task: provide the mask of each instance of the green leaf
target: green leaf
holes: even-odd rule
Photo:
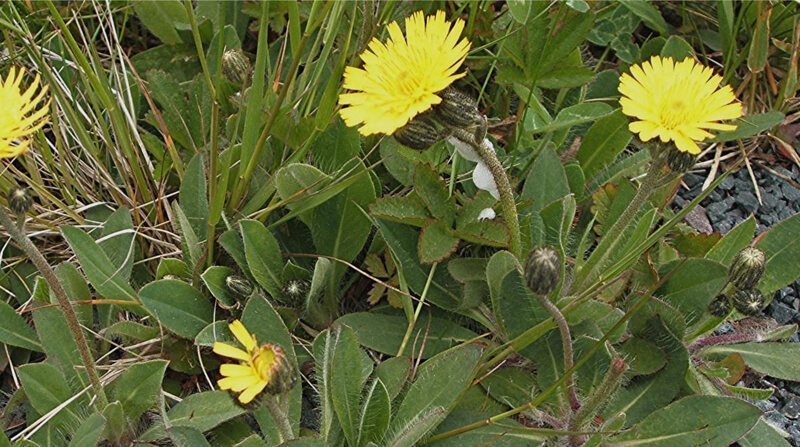
[[[270,232],[261,222],[253,220],[243,220],[239,222],[248,266],[251,273],[260,286],[264,288],[271,296],[277,299],[281,297],[281,289],[283,285],[282,275],[284,264],[278,242]]]
[[[193,428],[177,426],[179,427],[173,427],[167,432],[171,441],[175,447],[199,447],[210,446],[204,435],[199,431]]]
[[[570,193],[569,185],[564,168],[558,156],[552,148],[545,147],[540,153],[534,162],[533,166],[526,179],[520,199],[533,201],[532,211],[537,212],[552,202]]]
[[[215,297],[222,307],[227,308],[233,307],[236,303],[236,299],[231,293],[226,285],[226,279],[234,273],[230,268],[222,266],[210,266],[201,276],[202,280],[213,296]]]
[[[38,337],[49,361],[60,369],[64,376],[83,385],[88,384],[75,340],[72,336],[62,311],[57,307],[43,306],[33,310],[33,319]],[[44,281],[37,282],[36,290],[43,286]]]
[[[384,385],[387,391],[390,401],[395,399],[403,389],[409,377],[412,367],[412,363],[410,357],[392,357],[380,363],[375,369],[376,378],[380,380]]]
[[[721,290],[727,281],[727,269],[714,261],[690,258],[680,265],[678,261],[667,264],[659,270],[662,275],[669,273],[670,275],[656,293],[660,297],[680,310],[686,317],[689,324],[695,322],[704,314],[708,305]]]
[[[143,306],[154,315],[159,322],[167,329],[182,337],[193,340],[199,331],[211,322],[213,318],[213,307],[209,302],[200,292],[184,282],[177,280],[166,279],[154,281],[141,289],[139,295]]]
[[[204,163],[202,154],[197,153],[190,161],[187,165],[183,180],[180,187],[179,198],[180,208],[184,213],[194,233],[200,241],[204,241],[207,237],[209,204],[208,200],[206,179],[204,171]]]
[[[688,366],[689,358],[687,350],[679,338],[667,328],[661,318],[657,315],[647,320],[645,324],[638,328],[632,328],[632,332],[637,336],[653,342],[667,357],[667,362],[665,367],[656,373],[648,376],[642,376],[617,392],[611,400],[603,414],[607,417],[611,417],[621,412],[626,412],[626,424],[634,424],[671,402],[681,389]]]
[[[763,447],[767,446],[774,447],[791,447],[788,441],[770,424],[763,419],[759,419],[759,420],[752,429],[745,436],[738,440],[738,444],[742,447]]]
[[[750,38],[750,43],[747,61],[747,67],[753,73],[760,73],[765,68],[769,51],[770,35],[770,18],[772,7],[756,3],[757,15],[755,18],[755,28]]]
[[[443,352],[429,359],[418,368],[415,381],[411,385],[393,419],[391,427],[393,433],[401,432],[414,420],[423,417],[438,408],[449,409],[455,404],[457,398],[469,385],[474,375],[474,370],[481,355],[481,349],[474,345],[462,345]]]
[[[361,141],[358,131],[355,127],[347,127],[342,120],[337,119],[335,123],[327,128],[314,142],[311,146],[311,152],[314,158],[315,165],[325,172],[331,174],[353,159],[357,158],[361,150]]]
[[[530,2],[525,0],[509,0],[507,3],[508,9],[511,16],[516,22],[524,24],[526,21],[530,12]]]
[[[143,341],[159,337],[159,327],[147,326],[137,322],[127,320],[123,320],[115,323],[100,332],[105,336],[119,336],[126,337],[138,341]]]
[[[182,39],[176,30],[177,25],[183,28],[189,24],[189,20],[185,7],[177,0],[171,0],[154,2],[145,0],[138,0],[134,2],[134,10],[138,17],[147,28],[151,32],[164,43],[173,45],[182,43]]]
[[[383,445],[387,447],[412,447],[418,445],[418,442],[426,436],[442,422],[447,417],[447,410],[442,407],[433,407],[428,409],[423,410],[410,420],[395,424],[387,439]]]
[[[366,394],[360,415],[358,445],[363,446],[370,442],[379,442],[384,436],[389,425],[391,414],[390,398],[387,390],[380,379],[375,379]]]
[[[181,237],[182,249],[184,255],[189,264],[192,268],[201,262],[204,249],[204,243],[195,232],[189,220],[178,203],[173,203],[173,212],[177,218],[177,226]]]
[[[551,123],[531,130],[535,133],[543,133],[570,128],[577,125],[595,121],[612,113],[615,110],[607,104],[595,102],[579,104],[562,109]]]
[[[410,195],[403,197],[383,197],[378,199],[370,205],[370,214],[377,218],[399,223],[417,226],[422,226],[432,218],[425,207],[424,203],[416,195]]]
[[[663,351],[653,342],[640,338],[632,337],[619,347],[619,351],[629,360],[630,366],[629,375],[648,375],[656,372],[663,368],[666,364],[667,358]]]
[[[352,328],[360,344],[370,349],[389,355],[396,355],[409,324],[405,317],[366,312],[358,312],[344,315],[337,319],[337,323],[346,325]],[[421,313],[414,331],[411,335],[410,340],[413,344],[407,347],[407,352],[413,351],[419,358],[427,358],[446,350],[455,345],[477,337],[475,333],[460,326],[448,319],[434,317],[426,312]]]
[[[159,262],[156,273],[156,279],[161,279],[168,274],[178,278],[185,279],[191,279],[192,275],[191,269],[189,267],[183,260],[175,258],[162,258]]]
[[[48,363],[24,364],[18,368],[18,375],[26,396],[31,406],[41,415],[46,414],[72,397],[73,393],[65,379],[64,375],[55,367]],[[76,413],[83,400],[77,399],[58,412],[49,423],[55,426],[61,426],[68,424],[78,425],[80,420]]]
[[[800,254],[800,240],[797,236],[800,232],[800,213],[795,215],[777,224],[759,237],[756,247],[764,251],[766,258],[765,273],[758,287],[765,295],[769,295],[796,280],[800,275],[800,262],[796,262]]]
[[[503,367],[486,376],[480,383],[490,396],[499,402],[511,408],[519,406],[529,402],[535,390],[535,382],[531,372],[515,367]]]
[[[420,258],[420,262],[424,264],[431,264],[441,262],[450,256],[458,248],[459,239],[452,235],[445,223],[440,219],[422,228],[418,244],[418,251]]]
[[[100,440],[106,425],[106,421],[102,414],[98,413],[94,413],[83,421],[79,427],[72,436],[68,447],[92,447],[96,446]]]
[[[410,226],[379,220],[376,223],[392,253],[397,261],[411,290],[417,294],[421,294],[426,284],[430,268],[421,266],[418,254],[418,237],[417,230]],[[427,297],[429,302],[445,309],[454,309],[458,307],[461,300],[459,283],[449,276],[444,268],[440,265],[433,276]]]
[[[349,327],[342,325],[337,325],[332,334],[333,352],[330,378],[332,403],[335,413],[349,444],[354,446],[358,445],[359,406],[361,395],[361,353],[353,331]]]
[[[712,141],[717,142],[723,142],[732,141],[756,135],[772,128],[780,124],[784,120],[784,116],[781,112],[775,111],[760,114],[748,115],[738,119],[731,123],[736,126],[736,130],[718,133]]]
[[[574,88],[582,86],[590,82],[594,77],[594,72],[588,68],[582,67],[560,67],[556,66],[554,69],[541,75],[536,84],[539,87],[546,89],[551,89]]]
[[[0,343],[11,345],[39,352],[43,352],[42,347],[34,331],[16,311],[9,304],[4,301],[0,301]]]
[[[147,409],[156,408],[161,390],[161,385],[168,362],[164,360],[154,360],[145,362],[132,364],[114,381],[108,389],[108,394],[111,401],[117,400],[122,404],[127,420],[136,421]]]
[[[246,410],[237,404],[228,392],[222,391],[208,391],[199,393],[190,394],[168,411],[167,416],[172,427],[187,427],[192,428],[202,433],[216,427],[225,422],[244,414]],[[166,434],[162,423],[149,430],[141,436],[141,440],[146,441],[164,438]]]
[[[83,303],[74,305],[73,307],[80,323],[87,327],[91,327],[94,323],[94,312],[93,305],[88,302],[93,298],[85,277],[80,272],[75,265],[69,262],[63,262],[55,268],[55,274],[65,290],[70,301],[76,302],[81,300]],[[53,296],[50,300],[53,301]]]
[[[584,42],[592,27],[594,16],[590,13],[574,15],[562,23],[553,33],[548,26],[547,33],[546,42],[541,51],[541,58],[537,62],[535,69],[540,73],[546,73],[563,62],[565,55],[571,54],[578,46]],[[528,26],[536,26],[530,20]]]
[[[108,404],[102,411],[103,416],[106,421],[105,434],[108,439],[113,442],[115,441],[119,442],[128,429],[128,421],[126,421],[121,403],[117,401]]]
[[[447,227],[451,226],[454,220],[455,212],[455,204],[454,199],[449,193],[447,187],[442,179],[433,169],[430,165],[419,163],[416,167],[414,179],[414,183],[415,191],[427,207],[429,212],[437,219],[442,220],[443,225]]]
[[[691,45],[682,38],[676,35],[672,35],[667,40],[659,54],[663,57],[672,57],[676,62],[684,59],[693,57],[694,51]]]
[[[98,240],[98,244],[113,263],[116,268],[120,269],[120,273],[125,280],[129,280],[133,266],[135,252],[133,223],[132,222],[129,210],[125,208],[120,208],[110,215],[105,222],[102,228],[101,236]]]
[[[715,396],[688,396],[652,413],[639,423],[623,434],[613,437],[607,445],[615,447],[640,446],[657,447],[692,446],[727,447],[744,435],[755,425],[761,413],[756,407],[739,399]]]
[[[66,226],[62,228],[63,235],[76,255],[87,277],[96,290],[103,298],[133,301],[137,301],[136,294],[129,284],[122,271],[116,267],[92,238],[84,232],[74,227]]]
[[[652,5],[648,0],[624,0],[619,2],[626,8],[644,21],[649,26],[660,34],[665,36],[668,32],[668,27],[666,22],[657,8]]]
[[[767,343],[749,343],[713,346],[703,350],[704,355],[726,355],[734,353],[739,353],[749,367],[761,373],[786,380],[800,381],[800,365],[797,361],[800,356],[800,345],[793,343],[786,343],[771,342]]]
[[[718,262],[723,265],[729,265],[735,255],[750,244],[756,229],[756,222],[755,217],[751,215],[749,218],[739,224],[731,230],[711,248],[705,256],[708,259]]]
[[[330,177],[315,167],[305,164],[293,163],[285,166],[278,170],[274,177],[276,188],[280,197],[287,202],[287,207],[297,214],[299,219],[310,226],[310,221],[308,211],[318,206],[331,197],[327,195],[323,196],[324,187],[330,183]],[[300,198],[304,199],[297,203]]]
[[[587,179],[591,179],[599,172],[611,164],[624,149],[632,139],[632,134],[628,129],[629,119],[618,109],[609,115],[599,119],[589,128],[577,154],[577,159]]]

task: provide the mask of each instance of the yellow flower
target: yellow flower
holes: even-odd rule
[[[442,99],[436,94],[464,75],[455,73],[466,57],[470,44],[466,39],[458,40],[465,23],[459,19],[453,24],[446,21],[444,12],[440,11],[426,18],[420,10],[405,20],[406,35],[403,34],[397,22],[388,25],[389,39],[385,44],[374,38],[361,56],[365,68],[347,67],[344,74],[344,87],[352,92],[340,95],[339,102],[345,107],[339,112],[348,126],[361,125],[359,131],[363,136],[379,133],[390,134],[407,123],[417,115],[440,103]]]
[[[12,67],[5,81],[0,82],[0,131],[0,158],[11,158],[27,151],[30,144],[29,136],[40,129],[46,124],[49,101],[37,108],[48,89],[46,85],[39,89],[39,76],[37,75],[31,85],[23,92],[20,86],[25,73],[23,69]]]
[[[225,343],[215,342],[213,351],[222,356],[238,360],[239,363],[222,364],[220,368],[220,374],[225,377],[218,381],[218,386],[222,389],[239,393],[238,400],[243,404],[249,403],[268,386],[276,371],[284,354],[282,349],[276,345],[268,344],[258,345],[255,336],[249,333],[245,327],[238,319],[229,324],[229,329],[245,349],[241,349]]]
[[[644,142],[658,136],[663,143],[673,141],[680,151],[697,154],[701,151],[696,143],[714,136],[707,130],[733,131],[737,126],[718,122],[739,118],[742,114],[742,106],[737,101],[730,86],[720,87],[722,78],[691,58],[675,63],[673,59],[654,56],[648,61],[630,68],[632,72],[621,75],[619,91],[622,95],[620,102],[624,114],[639,119],[629,124],[630,131],[638,134]]]

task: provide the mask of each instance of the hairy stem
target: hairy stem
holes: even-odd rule
[[[294,435],[291,423],[288,417],[288,399],[283,399],[284,395],[268,396],[264,399],[264,403],[277,424],[281,437],[284,442],[294,439]]]
[[[507,175],[501,163],[492,148],[485,144],[483,140],[479,141],[475,141],[475,135],[463,129],[453,128],[453,135],[460,140],[469,144],[476,152],[489,169],[497,186],[500,198],[500,203],[502,211],[510,232],[510,244],[509,249],[518,259],[522,259],[522,250],[518,214],[511,186]]]
[[[581,431],[591,417],[599,412],[616,391],[621,383],[622,377],[629,367],[621,357],[616,357],[612,359],[611,364],[602,381],[587,399],[583,407],[578,410],[570,421],[568,428],[569,431],[576,432]],[[570,444],[577,446],[582,444],[584,437],[575,435],[570,438]]]
[[[565,390],[572,411],[576,410],[581,407],[574,385],[571,373],[567,373],[572,370],[574,365],[574,354],[569,325],[558,307],[545,296],[536,294],[539,303],[550,313],[558,328],[562,341],[563,358],[565,375],[569,374],[564,382]]]
[[[22,228],[12,221],[4,207],[0,206],[0,223],[8,232],[12,238],[34,264],[44,278],[57,300],[59,306],[64,314],[68,328],[75,340],[78,351],[92,387],[96,395],[98,408],[102,409],[106,406],[107,400],[98,375],[90,349],[79,322],[65,291],[52,268],[41,253],[27,236]]]
[[[621,242],[626,239],[622,237],[625,231],[634,220],[643,206],[662,179],[661,171],[663,166],[660,157],[652,160],[649,168],[634,196],[622,214],[606,233],[593,254],[578,274],[575,283],[575,290],[581,291],[586,283],[594,280],[610,256]]]

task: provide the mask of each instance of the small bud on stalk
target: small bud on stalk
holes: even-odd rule
[[[444,135],[436,126],[435,122],[427,116],[418,116],[411,120],[404,126],[396,130],[393,135],[396,140],[402,144],[413,149],[422,150],[426,149],[443,139]]]
[[[673,173],[680,174],[687,172],[696,164],[697,159],[696,155],[678,150],[675,148],[671,148],[668,153],[666,161],[669,168]]]
[[[253,288],[252,284],[248,280],[243,277],[239,276],[232,275],[225,278],[225,282],[228,289],[239,297],[246,297],[250,296],[253,292]]]
[[[553,248],[547,247],[539,247],[531,252],[527,260],[525,268],[525,274],[528,287],[535,293],[541,295],[548,295],[556,288],[560,279],[560,272],[561,264],[559,254]]]
[[[713,300],[709,304],[707,309],[710,314],[716,317],[722,318],[729,314],[731,310],[731,306],[730,299],[724,294],[720,294]]]
[[[755,316],[760,314],[765,304],[765,298],[759,290],[755,289],[751,290],[738,290],[733,296],[733,304],[736,309],[743,314],[750,316]]]
[[[738,289],[743,290],[755,289],[764,272],[766,259],[765,253],[759,249],[754,247],[747,247],[739,252],[734,258],[730,266],[728,274],[729,281]]]
[[[235,84],[244,84],[249,79],[251,72],[251,66],[249,60],[242,50],[238,49],[232,49],[224,52],[222,58],[222,70],[224,75],[227,80]]]
[[[33,203],[32,197],[28,188],[22,187],[12,187],[8,193],[8,203],[10,210],[19,216],[26,214],[30,209]]]
[[[464,128],[470,127],[481,123],[482,117],[473,98],[466,94],[452,87],[449,87],[438,93],[442,100],[434,109],[437,118],[442,122],[453,127]]]

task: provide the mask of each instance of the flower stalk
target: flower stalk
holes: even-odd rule
[[[522,252],[519,221],[518,214],[511,186],[507,175],[501,163],[492,149],[485,144],[483,140],[475,140],[475,134],[459,128],[452,128],[453,136],[470,145],[480,157],[483,162],[487,165],[497,186],[500,198],[500,205],[510,232],[510,240],[509,251],[519,259],[522,259]]]
[[[282,399],[283,395],[268,395],[263,401],[277,425],[281,437],[284,442],[295,438],[291,422],[288,417],[288,399]]]
[[[24,232],[24,229],[13,221],[4,208],[0,205],[0,223],[7,231],[12,238],[34,264],[45,280],[56,298],[57,302],[63,313],[69,330],[74,338],[81,360],[90,382],[92,388],[96,396],[98,408],[104,408],[108,403],[87,341],[82,331],[80,324],[65,290],[56,276],[54,271],[42,254]]]

